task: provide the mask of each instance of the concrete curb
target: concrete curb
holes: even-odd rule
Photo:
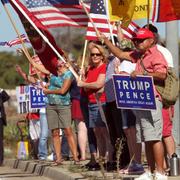
[[[58,179],[67,180],[87,180],[87,178],[85,178],[79,173],[73,173],[69,172],[67,168],[55,167],[50,167],[50,164],[46,163],[40,163],[32,161],[27,161],[12,159],[8,159],[4,161],[4,165],[16,169],[20,169],[23,171],[36,174],[36,175],[48,177],[54,180],[60,180]]]
[[[79,173],[78,168],[77,169],[78,172],[74,173],[72,171],[71,173],[69,169],[72,164],[72,162],[65,162],[63,163],[64,165],[56,167],[51,167],[50,164],[52,163],[48,162],[38,162],[34,160],[26,160],[28,161],[13,159],[7,159],[4,161],[4,165],[16,169],[21,169],[22,171],[41,176],[44,176],[49,178],[53,180],[86,180],[94,178],[97,179],[103,179],[100,171],[91,171],[83,172],[83,169],[82,172],[83,174],[80,174],[80,171]],[[135,177],[139,177],[136,175],[123,175],[122,174],[121,179],[126,180],[134,180]],[[117,179],[114,177],[115,173],[106,173],[106,179],[110,180],[111,179]],[[180,176],[176,176],[176,177],[169,176],[168,179],[169,180],[180,180]]]

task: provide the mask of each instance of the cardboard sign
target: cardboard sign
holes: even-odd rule
[[[152,77],[148,76],[139,76],[135,78],[132,78],[128,75],[113,75],[113,81],[115,93],[117,108],[128,109],[134,109],[151,110],[156,109],[155,95],[154,94],[153,81]]]
[[[16,87],[16,93],[18,105],[18,113],[23,114],[21,113],[35,112],[39,109],[44,108],[46,104],[45,103],[45,99],[46,97],[43,92],[42,89],[29,85],[30,86],[20,86]]]

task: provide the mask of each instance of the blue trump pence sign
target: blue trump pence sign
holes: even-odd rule
[[[32,87],[34,86],[30,86],[30,105],[32,109],[39,109],[45,107],[46,103],[45,105],[45,98],[46,98],[42,90],[43,89]]]
[[[151,110],[156,109],[155,95],[154,94],[153,81],[152,77],[148,76],[137,76],[136,78],[132,78],[128,75],[113,75],[113,81],[116,99],[117,108],[128,109],[138,109]]]

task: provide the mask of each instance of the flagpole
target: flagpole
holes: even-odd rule
[[[24,16],[34,28],[39,34],[43,39],[50,47],[60,59],[61,60],[65,63],[67,63],[66,61],[55,48],[49,41],[47,37],[45,36],[44,35],[36,26],[34,23],[24,11],[15,0],[11,0],[14,4]],[[77,80],[78,76],[78,75],[75,71],[71,65],[70,64],[69,69],[75,77]]]
[[[81,69],[79,70],[82,70],[84,66],[85,60],[85,58],[87,46],[88,41],[86,39],[85,42],[83,54],[81,66]],[[80,75],[80,81],[82,79],[82,75]]]
[[[148,2],[147,7],[147,25],[149,28],[149,24],[150,14],[150,1],[148,0],[147,4]]]
[[[21,37],[21,36],[12,18],[10,14],[8,9],[4,3],[2,3],[7,15],[8,15],[10,21],[14,29],[17,34],[19,39],[20,39],[22,46],[22,48],[23,52],[30,63],[32,64],[32,60],[30,55],[28,51],[22,38]],[[38,73],[37,73],[37,69],[34,67],[37,74],[40,81],[42,81]]]
[[[110,19],[108,8],[108,1],[106,0],[104,0],[104,4],[106,12],[108,25],[109,26],[110,34],[113,45],[115,45],[114,39],[113,36],[113,29],[115,28],[111,28]]]

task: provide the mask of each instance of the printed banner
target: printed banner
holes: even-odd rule
[[[17,87],[16,88],[16,92],[17,100],[18,106],[17,104],[18,109],[17,109],[20,114],[24,113],[33,112],[37,112],[37,110],[45,107],[45,98],[46,98],[42,91],[42,89],[31,86],[19,86]]]
[[[18,113],[20,113],[21,114],[30,112],[30,103],[29,90],[29,86],[19,86],[17,87],[16,88],[16,93],[17,101],[18,105],[17,103]]]
[[[129,11],[133,11],[132,13],[132,17],[130,19],[134,20],[143,18],[147,18],[148,8],[148,0],[142,0],[130,1],[130,2],[123,0],[108,0],[109,10],[110,20],[113,21],[117,21],[122,20],[124,16],[127,16],[127,14]],[[151,12],[152,6],[152,1],[149,1],[149,7],[150,7],[149,11]]]
[[[148,76],[139,76],[135,78],[131,79],[129,75],[113,75],[113,81],[116,99],[117,108],[128,109],[134,109],[151,110],[156,109],[156,105],[154,93],[153,82],[152,77]]]
[[[43,89],[33,87],[33,86],[28,87],[30,88],[30,108],[33,109],[39,109],[45,107],[45,98],[46,98],[42,90]]]

